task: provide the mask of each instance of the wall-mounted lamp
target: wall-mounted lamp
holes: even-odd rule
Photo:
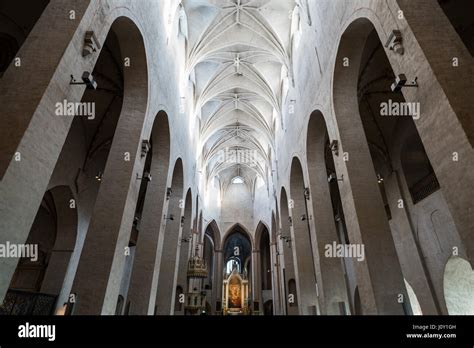
[[[136,227],[137,227],[140,221],[140,217],[136,216],[134,217],[133,226]]]
[[[328,182],[331,183],[337,181],[343,181],[343,176],[342,174],[341,178],[338,178],[336,173],[332,172],[334,173],[331,173],[328,177]]]
[[[184,238],[180,239],[180,243],[188,243],[192,241],[192,237],[191,235],[186,238]]]
[[[293,223],[292,217],[290,217],[292,216],[288,217],[288,221],[291,226]]]
[[[181,216],[181,221],[180,219],[181,227],[184,225],[185,220],[185,216]]]
[[[301,217],[301,221],[306,221],[307,219],[306,213],[305,215],[304,213]]]
[[[386,48],[388,48],[398,54],[402,55],[404,54],[403,39],[401,31],[397,30],[393,30],[389,36],[389,37],[385,45]]]
[[[377,174],[377,179],[379,184],[382,184],[384,182],[384,178],[380,175],[382,174]]]
[[[164,220],[167,220],[174,221],[174,215],[172,214],[170,214],[168,218],[165,214],[164,216]]]
[[[87,31],[84,38],[83,48],[82,52],[82,56],[85,57],[95,52],[97,52],[97,50],[101,49],[101,46],[94,32],[92,31]]]
[[[411,83],[407,84],[407,78],[405,74],[399,74],[396,78],[394,83],[391,86],[392,93],[393,92],[400,92],[403,88],[407,88],[412,87],[410,88],[415,88],[419,87],[418,82],[417,83],[418,78],[416,77]]]
[[[338,140],[333,140],[330,144],[330,148],[332,152],[333,152],[335,156],[339,156],[339,144]]]
[[[141,152],[141,156],[142,158],[146,157],[151,147],[150,141],[148,140],[142,140]]]
[[[172,194],[172,189],[169,187],[168,186],[166,193],[166,200],[169,200]]]
[[[290,248],[291,246],[291,237],[287,236],[284,236],[280,235],[280,239],[284,241]]]
[[[304,196],[306,200],[310,200],[310,190],[309,188],[305,188],[304,191]]]
[[[94,78],[90,72],[84,71],[82,77],[82,81],[84,82],[77,82],[72,74],[70,77],[71,77],[70,85],[86,85],[87,89],[93,89],[93,90],[97,89],[98,85]]]
[[[95,179],[100,182],[102,181],[103,177],[103,172],[101,171],[96,175]]]
[[[139,175],[137,172],[137,180],[147,180],[145,181],[150,182],[152,181],[152,177],[150,173],[149,172],[145,172],[143,177],[139,177]]]

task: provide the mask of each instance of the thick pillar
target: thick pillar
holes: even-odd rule
[[[161,255],[157,256],[161,258],[158,279],[158,288],[156,296],[156,303],[157,309],[156,313],[159,315],[170,315],[174,308],[174,301],[173,299],[175,291],[173,287],[175,284],[176,262],[178,250],[178,243],[180,236],[180,218],[182,210],[180,207],[181,194],[173,194],[170,200],[168,214],[164,231],[163,242],[161,249]],[[174,220],[169,219],[170,215],[173,215]]]
[[[155,264],[159,234],[163,233],[163,221],[166,186],[166,180],[168,171],[168,167],[164,168],[162,162],[152,161],[151,168],[151,173],[153,181],[148,184],[140,226],[139,235],[137,243],[135,259],[132,272],[128,299],[130,302],[130,315],[152,315],[154,311],[157,287],[152,281],[155,270]]]
[[[407,298],[403,277],[387,218],[383,201],[360,115],[357,90],[363,49],[368,35],[374,27],[366,20],[358,20],[351,25],[342,36],[338,54],[335,61],[333,103],[335,115],[331,118],[332,124],[327,123],[330,140],[339,140],[338,155],[333,154],[339,186],[350,242],[364,248],[364,259],[355,262],[358,286],[363,314],[404,314],[402,305],[397,302],[400,294]]]
[[[403,93],[407,102],[420,102],[421,116],[415,123],[427,154],[429,158],[463,244],[464,248],[460,248],[460,253],[466,253],[466,257],[474,266],[474,209],[472,203],[474,192],[474,124],[471,119],[474,108],[474,80],[470,77],[474,76],[474,63],[472,57],[439,5],[437,1],[425,0],[416,1],[416,6],[410,0],[397,0],[397,4],[403,12],[407,21],[400,21],[401,30],[408,33],[404,38],[405,45],[410,45],[410,55],[405,55],[403,62],[392,62],[395,72],[418,77],[421,86],[417,89],[405,89]],[[452,65],[457,57],[458,66]]]
[[[194,253],[194,250],[189,249],[193,243],[189,242],[183,241],[183,239],[187,239],[188,234],[182,227],[181,232],[182,230],[180,239],[178,243],[179,247],[179,255],[177,255],[177,260],[176,281],[175,288],[180,285],[185,292],[187,288],[187,267],[190,256]],[[183,306],[182,312],[178,313],[173,314],[184,314],[184,306]],[[199,283],[202,283],[201,279]],[[198,290],[202,290],[199,287]]]
[[[254,249],[252,252],[252,297],[253,301],[252,305],[255,311],[255,307],[254,305],[256,301],[258,304],[258,308],[259,316],[262,312],[262,294],[261,271],[261,259],[260,250]]]
[[[283,242],[280,237],[281,234],[278,234],[277,237],[276,247],[277,253],[277,264],[279,277],[280,281],[278,285],[280,293],[280,306],[282,315],[286,315],[287,313],[288,302],[287,293],[286,288],[287,290],[287,279],[285,279],[285,264],[284,255]]]
[[[327,138],[326,133],[326,126],[323,115],[319,113],[315,113],[311,117],[308,130],[307,147],[307,162],[308,166],[310,195],[312,203],[308,207],[312,215],[310,222],[315,229],[316,248],[315,253],[315,266],[318,282],[319,300],[320,310],[322,315],[334,315],[341,314],[339,302],[348,302],[345,280],[341,259],[336,257],[326,257],[325,252],[326,246],[331,245],[335,242],[339,243],[335,223],[335,219],[331,199],[327,176],[327,169],[325,157],[325,147]]]
[[[216,312],[218,308],[217,303],[221,303],[220,310],[222,312],[223,305],[222,301],[223,273],[223,254],[222,249],[215,249],[214,252],[215,252],[214,256],[215,264],[213,284],[213,289],[212,287],[213,294],[213,298],[215,302]]]
[[[125,86],[123,104],[96,201],[75,278],[72,290],[77,296],[73,314],[114,314],[119,292],[126,258],[131,257],[128,248],[139,192],[145,160],[141,156],[144,121],[147,113],[148,93],[148,80],[145,50],[141,33],[132,21],[121,17],[114,22],[113,29],[119,41],[122,55],[136,62],[124,70],[124,80]]]
[[[336,315],[341,314],[339,302],[348,302],[348,300],[343,269],[341,259],[336,257],[325,257],[326,246],[331,245],[335,242],[339,244],[332,207],[327,178],[326,166],[323,161],[317,171],[316,176],[310,178],[310,188],[313,200],[312,208],[313,214],[312,222],[314,222],[316,233],[318,261],[317,266],[319,298],[320,309],[322,315]],[[320,156],[324,157],[323,152]]]
[[[80,101],[85,87],[68,88],[69,76],[64,76],[64,69],[79,76],[83,70],[91,69],[95,63],[92,59],[87,65],[77,64],[77,47],[70,45],[71,41],[80,42],[79,36],[87,29],[78,30],[82,22],[80,21],[91,1],[83,0],[77,1],[67,0],[48,5],[18,53],[21,60],[21,67],[10,66],[2,77],[0,87],[0,150],[0,243],[22,244],[26,242],[30,231],[74,117],[55,116],[55,103],[61,100]],[[18,262],[17,258],[0,258],[0,304],[7,291]],[[77,20],[73,21],[63,14],[75,9]],[[76,69],[66,68],[72,66]]]
[[[278,315],[282,314],[281,309],[281,294],[280,289],[281,283],[279,265],[279,260],[277,245],[276,241],[270,244],[271,266],[272,293],[273,307],[273,314]]]
[[[438,309],[434,298],[435,293],[430,285],[429,273],[422,258],[418,244],[414,237],[413,231],[409,219],[407,209],[406,199],[401,193],[399,184],[401,179],[398,172],[394,171],[384,181],[385,189],[389,206],[392,216],[392,232],[399,257],[400,263],[405,277],[413,288],[416,294],[424,315],[434,315],[441,314]],[[404,201],[403,208],[400,208],[399,199]]]
[[[292,219],[293,230],[292,240],[294,261],[297,284],[299,292],[299,302],[300,314],[305,315],[316,314],[317,303],[316,282],[316,278],[314,262],[314,251],[308,223],[309,218],[306,207],[306,202],[304,190],[305,188],[302,169],[301,165],[298,159],[294,158],[292,163],[291,176],[291,197],[290,204]]]
[[[300,304],[298,288],[298,283],[295,272],[294,261],[294,250],[293,252],[294,245],[293,241],[289,241],[283,245],[284,263],[285,265],[283,275],[284,273],[285,287],[285,305],[287,309],[287,315],[298,315],[300,311],[299,310]],[[292,290],[289,288],[289,284],[290,280],[294,280],[296,284],[296,288]],[[290,303],[290,297],[296,301]],[[294,235],[288,233],[292,236]]]

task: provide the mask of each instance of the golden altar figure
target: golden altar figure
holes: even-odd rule
[[[248,280],[243,278],[235,268],[226,280],[224,280],[223,285],[223,315],[245,315],[249,313],[248,308]]]

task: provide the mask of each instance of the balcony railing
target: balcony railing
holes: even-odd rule
[[[413,203],[415,204],[426,198],[432,194],[440,189],[440,185],[434,173],[430,173],[430,174],[423,178],[410,188],[410,192],[412,196]]]
[[[52,295],[15,290],[9,290],[6,295],[3,303],[0,307],[0,315],[35,315],[39,316],[44,315],[53,315],[57,296]]]

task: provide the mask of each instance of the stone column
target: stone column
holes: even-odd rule
[[[187,267],[190,255],[194,254],[194,250],[191,250],[192,241],[188,242],[181,240],[188,238],[188,232],[183,229],[182,227],[181,231],[182,231],[180,239],[178,243],[179,253],[177,257],[177,261],[176,280],[175,289],[178,285],[182,287],[184,292],[186,291],[187,287]],[[183,312],[179,313],[174,314],[184,314],[184,305],[183,308]],[[199,287],[198,290],[202,290]],[[187,230],[191,233],[189,229]],[[199,282],[202,283],[202,281]]]
[[[155,270],[155,262],[158,244],[158,236],[163,233],[162,225],[163,226],[162,220],[165,213],[164,208],[166,189],[166,179],[168,172],[168,168],[163,168],[162,162],[152,161],[151,170],[153,181],[148,184],[140,226],[139,235],[137,243],[135,259],[132,272],[128,299],[130,302],[130,315],[152,315],[154,311],[156,295],[157,290],[152,281]]]
[[[262,311],[262,297],[261,274],[261,263],[260,250],[254,249],[252,252],[252,296],[253,302],[259,302],[259,315]],[[254,308],[254,303],[252,303],[252,308]]]
[[[321,142],[315,152],[312,161],[308,162],[310,189],[310,193],[312,201],[312,216],[311,223],[314,224],[316,240],[316,268],[318,283],[320,311],[322,315],[341,315],[338,302],[348,302],[347,293],[341,259],[337,257],[325,257],[325,249],[327,245],[332,245],[334,241],[339,244],[336,229],[327,176],[327,172],[325,160],[324,141],[324,137],[322,137]]]
[[[287,315],[299,315],[299,310],[300,304],[298,290],[298,283],[296,277],[294,263],[293,250],[294,244],[292,239],[289,243],[282,243],[282,248],[283,252],[282,255],[284,259],[284,286],[283,291],[285,295],[284,298],[284,305],[287,311]],[[298,306],[294,305],[290,306],[289,299],[290,291],[289,287],[289,283],[290,279],[295,280],[297,288],[296,289],[296,293],[291,293],[297,300]],[[288,231],[288,236],[294,238],[293,234],[290,234],[290,231]]]
[[[215,302],[221,302],[221,311],[223,307],[222,299],[223,277],[223,253],[221,249],[215,249],[215,264],[216,262],[215,269],[215,274],[213,282],[213,297]],[[216,309],[217,309],[217,305],[215,304]]]
[[[460,248],[460,253],[466,254],[466,258],[474,265],[474,210],[472,202],[474,195],[474,124],[471,119],[474,108],[474,80],[470,77],[474,76],[474,65],[472,57],[439,5],[437,1],[423,0],[417,1],[415,7],[410,0],[397,0],[397,4],[403,12],[406,20],[400,22],[402,32],[407,32],[404,38],[405,46],[410,47],[410,55],[405,55],[402,62],[392,62],[395,72],[418,77],[418,81],[423,81],[418,89],[405,89],[403,93],[407,102],[420,102],[421,116],[415,123],[439,183],[464,247]],[[459,63],[457,67],[453,66],[453,58],[457,58]]]
[[[411,275],[408,279],[416,294],[424,315],[434,315],[441,314],[438,309],[434,300],[434,292],[430,285],[429,275],[421,256],[417,241],[415,239],[408,215],[405,197],[401,193],[399,183],[401,179],[398,172],[394,171],[389,176],[385,178],[384,182],[388,202],[392,216],[392,232],[399,257],[401,266],[406,276]],[[403,202],[403,208],[400,208],[399,203],[400,198]]]
[[[271,256],[271,272],[272,286],[273,308],[273,314],[276,315],[282,314],[281,311],[281,294],[280,290],[281,283],[279,265],[279,258],[278,253],[277,244],[278,243],[274,242],[270,244]]]
[[[30,231],[74,117],[55,116],[55,103],[66,99],[73,102],[79,102],[84,91],[84,87],[69,88],[69,77],[64,74],[65,70],[78,75],[84,70],[91,70],[96,62],[92,60],[86,64],[77,60],[77,47],[70,42],[80,42],[86,27],[81,20],[90,4],[87,0],[67,0],[48,5],[19,51],[18,55],[21,59],[21,67],[10,66],[4,74],[0,86],[0,150],[0,243],[22,244],[26,242]],[[18,262],[17,258],[0,258],[0,304],[7,291]],[[65,13],[73,9],[76,11],[76,21],[71,21]]]
[[[281,239],[278,237],[277,243],[277,247],[278,257],[277,255],[278,263],[278,267],[280,283],[279,282],[280,296],[280,302],[281,314],[286,316],[287,312],[287,299],[288,301],[286,290],[286,286],[287,280],[285,280],[284,272],[285,264],[283,252],[283,247]]]
[[[397,302],[400,294],[407,298],[403,277],[387,218],[368,144],[359,112],[358,85],[363,50],[367,37],[374,27],[367,21],[357,21],[351,25],[341,39],[339,50],[335,61],[333,88],[333,107],[335,114],[330,117],[328,124],[329,140],[339,140],[338,152],[334,160],[348,232],[351,243],[364,248],[364,257],[355,262],[358,286],[363,314],[404,314],[402,305]]]
[[[120,136],[115,138],[101,184],[81,256],[72,290],[78,296],[74,309],[74,314],[114,314],[126,256],[126,249],[129,243],[140,182],[136,177],[136,173],[142,173],[143,164],[139,156],[134,156],[130,164],[124,161],[123,154],[126,149],[126,137]],[[134,168],[140,166],[139,171]],[[135,153],[138,148],[138,141]]]
[[[180,206],[180,202],[182,198],[181,194],[173,194],[170,200],[168,214],[164,231],[162,247],[160,258],[160,264],[158,276],[158,288],[156,296],[157,315],[171,315],[174,309],[174,300],[177,272],[177,261],[179,257],[179,247],[178,242],[181,237],[182,229],[180,226],[180,218],[183,210]],[[170,215],[173,215],[174,220],[169,220]]]
[[[307,222],[300,219],[303,215],[307,216],[304,202],[302,201],[305,197],[293,197],[296,206],[292,209],[293,223],[292,244],[295,269],[298,293],[298,304],[300,315],[308,315],[313,314],[310,309],[316,307],[317,296],[316,291],[316,283],[313,256],[313,252]]]

